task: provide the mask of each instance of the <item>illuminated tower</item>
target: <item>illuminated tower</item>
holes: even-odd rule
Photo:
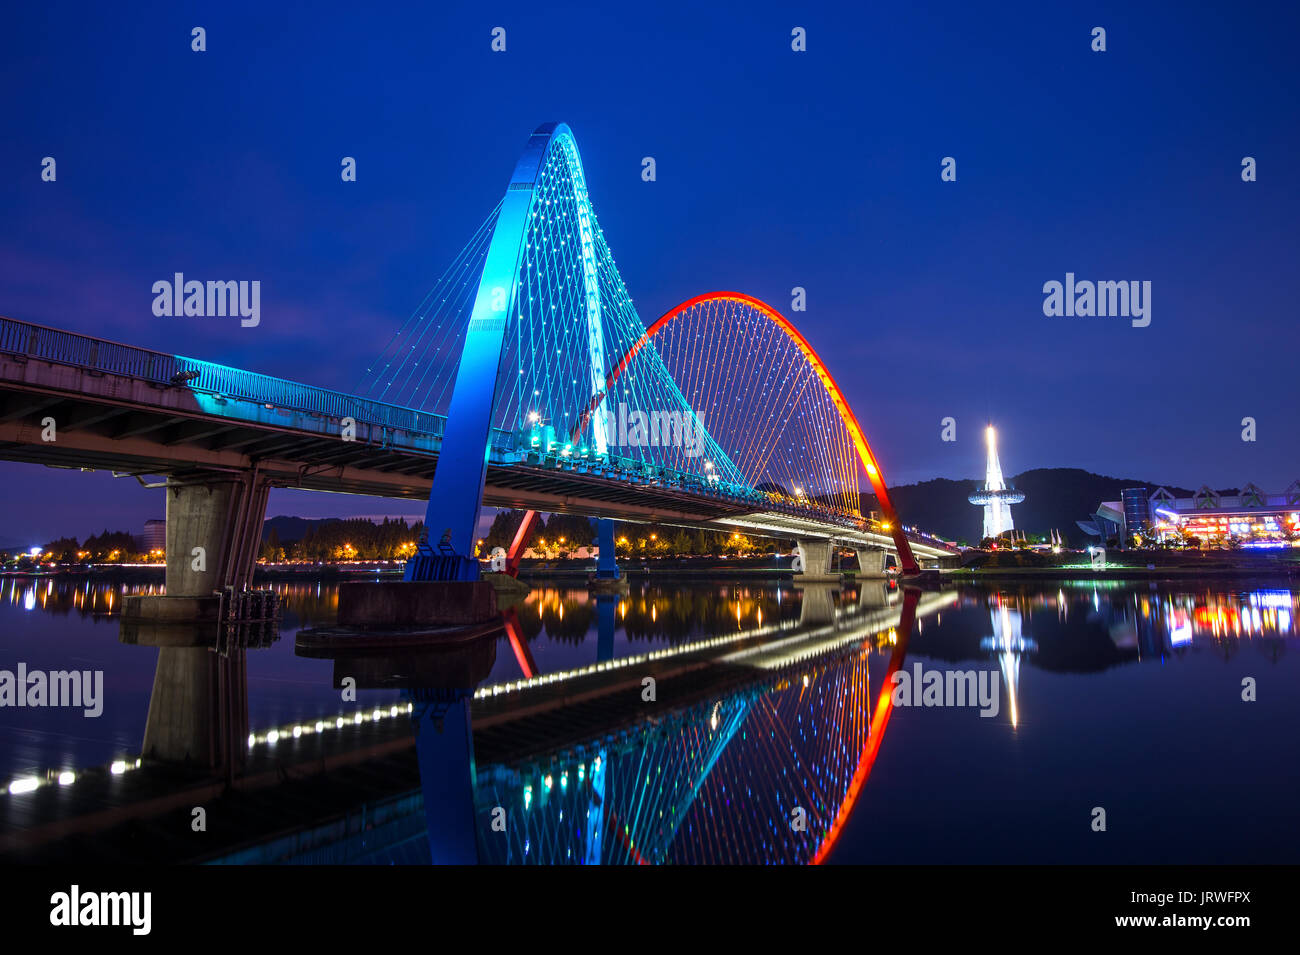
[[[970,503],[984,507],[983,534],[984,538],[996,538],[1004,532],[1014,528],[1010,506],[1025,499],[1024,493],[1008,488],[1003,477],[997,450],[995,430],[991,424],[986,429],[987,451],[986,481],[984,487],[969,496]]]

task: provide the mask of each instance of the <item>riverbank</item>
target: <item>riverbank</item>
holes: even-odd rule
[[[1180,579],[1266,577],[1295,580],[1300,578],[1300,552],[1289,549],[1275,552],[1211,551],[1111,551],[1104,562],[1094,566],[1083,553],[1046,554],[1030,552],[967,552],[961,568],[946,569],[942,572],[944,579],[967,579],[1003,577],[1057,579],[1063,578],[1132,579]]]
[[[1030,552],[967,552],[965,566],[940,570],[941,579],[953,581],[998,578],[1057,579],[1224,579],[1253,577],[1300,581],[1300,554],[1293,550],[1260,554],[1235,551],[1114,551],[1104,565],[1095,568],[1083,553],[1046,554]],[[620,562],[620,571],[628,578],[711,578],[794,579],[790,557],[765,556],[738,558],[701,557],[642,559]],[[254,571],[254,582],[277,583],[300,581],[324,582],[375,579],[400,580],[405,566],[401,561],[357,562],[337,564],[259,564]],[[0,576],[20,578],[107,580],[131,584],[161,584],[165,578],[164,564],[100,565],[3,571]],[[543,579],[584,581],[596,571],[596,561],[589,559],[522,561],[519,571],[520,580]],[[858,576],[852,560],[842,569],[846,577]]]
[[[299,580],[343,580],[372,578],[376,576],[401,578],[405,562],[397,561],[388,562],[380,561],[371,563],[278,565],[257,565],[254,571],[254,579],[272,581]],[[166,565],[159,563],[126,565],[111,564],[0,571],[0,577],[111,580],[125,582],[162,582],[165,578]]]

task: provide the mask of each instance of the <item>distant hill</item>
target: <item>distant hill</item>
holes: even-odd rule
[[[324,525],[349,520],[365,520],[378,527],[385,517],[357,516],[349,518],[336,518],[308,519],[282,515],[264,521],[262,536],[263,542],[267,539],[272,529],[275,529],[282,544],[294,543],[303,539],[309,531],[318,533]],[[394,520],[404,520],[411,525],[416,519],[397,515],[390,518]]]
[[[299,541],[307,534],[308,530],[315,530],[324,524],[339,522],[339,518],[314,519],[286,516],[277,516],[264,522],[261,540],[265,541],[274,527],[281,543],[290,543]]]
[[[1074,468],[1041,468],[1026,471],[1010,479],[1010,484],[1027,495],[1024,502],[1013,506],[1012,514],[1016,528],[1032,534],[1046,534],[1054,529],[1060,531],[1068,542],[1079,544],[1086,538],[1074,522],[1087,519],[1101,501],[1118,501],[1123,488],[1141,486],[1153,491],[1163,485],[1177,496],[1191,496],[1192,490],[1149,480],[1114,478]],[[954,480],[940,478],[915,484],[890,487],[890,494],[900,515],[906,523],[947,538],[976,543],[982,537],[982,509],[968,502],[967,497],[983,483],[982,479]],[[876,508],[874,495],[864,499],[863,508]]]

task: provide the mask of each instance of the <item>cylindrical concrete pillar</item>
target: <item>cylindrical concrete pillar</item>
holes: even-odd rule
[[[239,716],[247,707],[242,695],[244,654],[224,659],[205,646],[160,647],[142,748],[146,758],[213,766],[242,755],[242,750],[223,755],[232,742],[222,743],[223,727],[230,738],[246,727],[246,719]],[[168,481],[166,513],[166,598],[208,598],[225,585],[233,549],[255,517],[259,531],[263,515],[250,515],[244,498],[251,490],[249,483],[233,478],[201,484]]]
[[[208,596],[222,587],[231,544],[238,531],[239,505],[245,489],[242,483],[234,480],[203,484],[182,484],[169,480],[167,489],[166,522],[166,591],[168,596]]]

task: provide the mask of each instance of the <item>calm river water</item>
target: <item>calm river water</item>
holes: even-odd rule
[[[471,772],[482,862],[743,862],[1292,862],[1300,858],[1300,835],[1290,802],[1300,784],[1300,660],[1296,621],[1300,592],[1265,583],[1042,582],[965,585],[921,596],[912,632],[900,634],[904,600],[897,586],[871,583],[810,596],[786,579],[655,580],[635,579],[627,595],[597,598],[582,584],[539,581],[518,611],[517,638],[503,634],[478,680],[473,715],[476,764]],[[0,785],[23,775],[134,759],[140,750],[158,650],[119,643],[117,614],[124,594],[151,588],[69,578],[6,578],[0,581],[0,671],[91,669],[104,672],[103,713],[95,719],[69,708],[0,708]],[[294,633],[333,622],[338,586],[313,582],[276,585],[285,607],[280,641],[248,656],[249,723],[254,733],[423,698],[409,689],[360,690],[356,702],[343,702],[330,661],[295,654]],[[540,680],[579,673],[603,688],[646,658],[666,666],[660,703],[638,716],[623,697],[556,701]],[[905,673],[916,688],[880,695],[889,668]],[[515,822],[499,839],[492,836],[491,815],[500,806]],[[550,709],[540,715],[509,706],[535,692]],[[922,690],[933,671],[939,685],[929,706]],[[972,699],[951,698],[969,674]],[[1106,831],[1093,829],[1098,808],[1105,811]],[[425,838],[412,856],[429,855]]]

